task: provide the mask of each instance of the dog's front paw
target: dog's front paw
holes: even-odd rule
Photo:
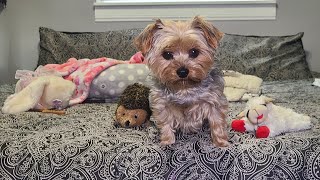
[[[160,145],[165,146],[170,145],[175,143],[175,138],[174,134],[172,135],[163,135],[161,136],[161,140]]]

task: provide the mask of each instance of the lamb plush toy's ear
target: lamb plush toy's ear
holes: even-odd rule
[[[268,105],[268,103],[271,103],[275,100],[273,98],[265,97],[265,101]]]
[[[248,111],[249,110],[245,110],[241,112],[237,115],[238,120],[239,119],[240,119],[246,116],[246,115]]]
[[[43,93],[44,89],[49,83],[49,79],[44,77],[40,77],[38,78],[32,82],[26,87],[19,92],[8,97],[4,103],[4,105],[2,109],[2,112],[6,114],[13,114],[27,111],[35,107],[36,105],[39,101]]]

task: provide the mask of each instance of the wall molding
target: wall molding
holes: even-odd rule
[[[207,20],[276,20],[276,0],[217,0],[219,1],[201,0],[197,1],[191,0],[179,0],[175,2],[171,0],[159,0],[148,2],[142,0],[137,2],[131,2],[124,0],[110,0],[106,1],[98,0],[94,3],[95,17],[95,22],[118,21],[151,21],[157,18],[166,19],[185,20],[197,15],[205,16]]]

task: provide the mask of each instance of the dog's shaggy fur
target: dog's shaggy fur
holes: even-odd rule
[[[210,126],[213,143],[217,146],[228,146],[228,136],[226,130],[226,123],[225,119],[228,105],[228,103],[223,93],[224,87],[224,81],[220,73],[214,64],[214,53],[223,34],[211,24],[200,17],[196,16],[192,21],[180,22],[182,21],[166,21],[156,20],[156,22],[147,26],[143,32],[136,38],[135,43],[138,48],[143,54],[152,74],[154,84],[151,88],[150,100],[153,112],[157,125],[161,130],[161,144],[166,145],[175,143],[175,132],[178,128],[185,132],[196,132],[202,127],[204,120],[208,120]]]

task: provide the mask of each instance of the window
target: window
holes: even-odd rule
[[[155,18],[170,19],[178,19],[182,20],[189,19],[197,14],[205,17],[209,20],[274,20],[276,17],[276,0],[197,0],[125,0],[96,0],[95,6],[95,18],[97,22],[102,21],[150,21]]]

